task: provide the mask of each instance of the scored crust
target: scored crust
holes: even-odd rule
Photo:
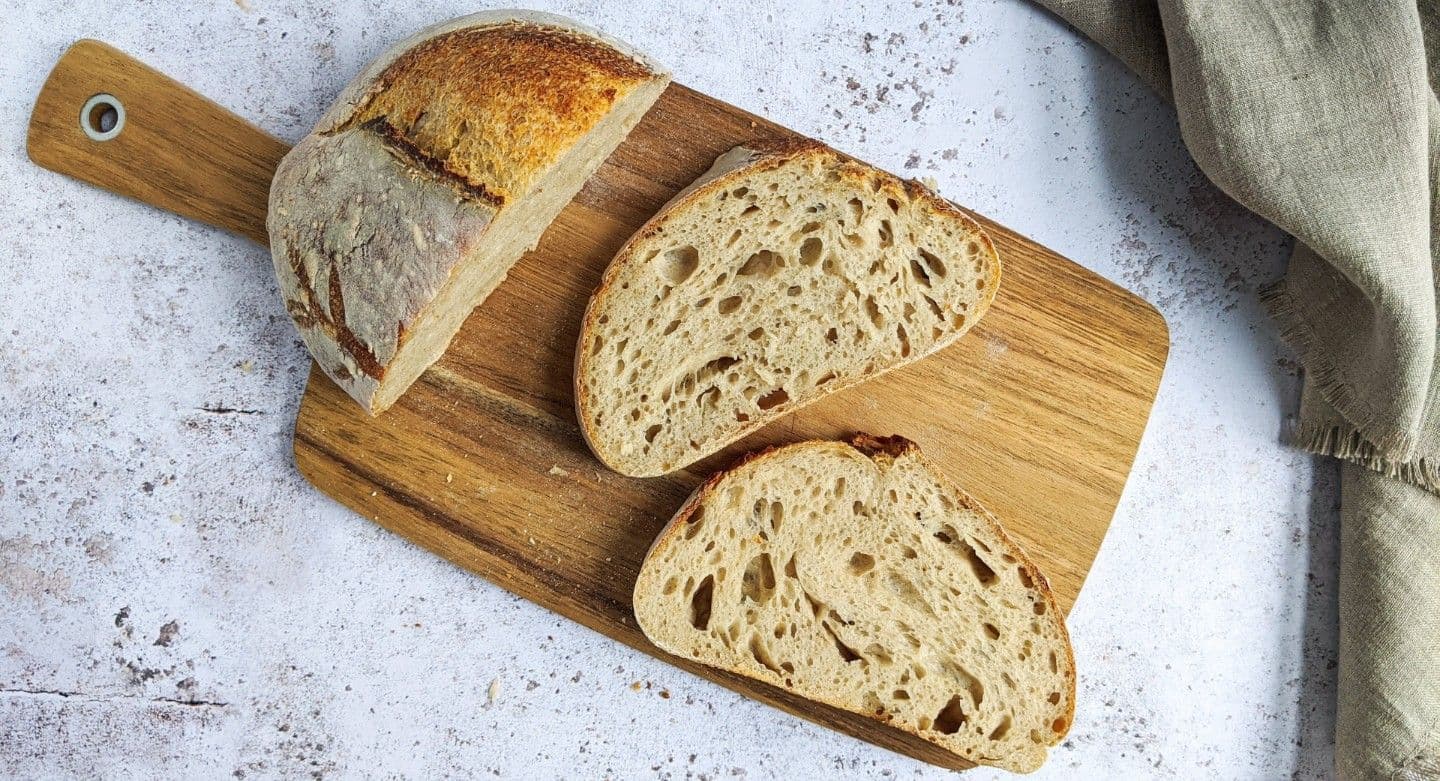
[[[469,310],[502,280],[510,265],[535,243],[545,226],[663,90],[669,75],[633,48],[563,17],[535,12],[485,12],[433,26],[387,50],[350,83],[312,131],[282,160],[272,184],[268,225],[276,271],[287,307],[321,368],[373,414],[384,408],[441,352]],[[484,262],[486,270],[466,268]]]
[[[845,156],[812,139],[796,138],[753,141],[721,155],[707,172],[677,194],[625,242],[607,268],[583,316],[574,362],[574,394],[581,433],[600,460],[615,470],[631,476],[656,476],[682,467],[758,429],[782,415],[844,389],[920,359],[952,343],[980,319],[992,303],[1000,283],[1001,265],[991,238],[971,216],[918,181],[903,180]],[[805,166],[811,162],[859,191],[899,197],[935,223],[952,222],[967,239],[975,243],[983,260],[981,291],[964,325],[938,339],[933,345],[904,357],[893,358],[860,375],[838,379],[804,399],[783,406],[771,414],[751,414],[745,425],[730,425],[712,441],[703,441],[676,463],[662,464],[621,453],[618,448],[634,437],[606,436],[596,424],[599,388],[593,365],[599,361],[592,352],[603,318],[614,308],[620,280],[634,275],[648,259],[641,255],[674,220],[683,219],[687,212],[706,208],[707,203],[728,189],[785,166]],[[716,231],[730,229],[717,219]]]
[[[1036,769],[1044,760],[1046,747],[1060,742],[1073,721],[1075,702],[1075,677],[1074,658],[1067,631],[1047,579],[991,513],[963,491],[946,483],[913,442],[901,437],[877,437],[857,433],[847,442],[813,441],[768,448],[745,455],[732,466],[713,475],[688,498],[655,539],[647,553],[634,589],[635,614],[645,635],[666,651],[732,672],[792,690],[805,697],[865,715],[941,746],[961,759],[1026,772]],[[725,524],[724,517],[713,519],[725,495],[734,492],[737,482],[752,483],[762,474],[774,475],[787,469],[796,459],[825,453],[847,457],[857,453],[876,465],[882,474],[903,461],[917,463],[961,510],[983,525],[984,532],[1002,547],[995,550],[985,549],[993,564],[998,562],[1002,552],[1008,567],[1022,569],[1027,590],[1047,606],[1043,613],[1057,639],[1052,649],[1062,655],[1054,660],[1061,689],[1058,713],[1037,700],[1029,705],[1049,714],[1046,719],[1054,718],[1059,728],[1044,730],[1034,741],[1009,754],[990,755],[972,750],[961,753],[934,733],[887,712],[857,708],[843,696],[831,696],[815,690],[815,681],[801,681],[801,676],[811,670],[782,672],[775,665],[786,658],[775,651],[772,659],[756,654],[763,667],[739,663],[727,664],[709,651],[697,651],[668,629],[674,624],[657,623],[654,613],[668,609],[662,601],[666,588],[678,578],[700,577],[704,572],[697,570],[682,570],[674,558],[675,550],[696,536],[694,520],[703,506],[713,510],[705,515],[705,524]],[[777,570],[786,552],[778,535],[774,540],[752,540],[777,556],[774,566]],[[849,549],[841,547],[833,550],[834,557],[850,556]],[[786,524],[806,523],[787,511]],[[876,558],[883,568],[887,555],[877,552]],[[735,563],[734,558],[720,558],[719,562]],[[769,634],[762,615],[760,628]],[[961,665],[974,663],[964,658],[957,660]],[[874,523],[867,515],[856,520]],[[927,523],[916,517],[917,527]],[[745,588],[751,574],[747,566]],[[739,530],[743,538],[747,533],[748,527]],[[722,590],[718,582],[715,586],[717,595]],[[808,569],[802,561],[801,574]],[[957,604],[963,598],[956,594]],[[696,541],[706,540],[703,534]]]

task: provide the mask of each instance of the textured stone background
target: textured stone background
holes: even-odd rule
[[[289,436],[308,361],[279,303],[264,251],[250,243],[99,192],[30,165],[22,144],[30,103],[63,47],[82,35],[109,40],[286,139],[297,139],[355,71],[396,37],[481,4],[430,0],[402,3],[245,0],[49,3],[5,0],[0,14],[0,404],[0,775],[137,777],[435,775],[535,777],[939,777],[945,773],[804,723],[627,650],[447,565],[316,494],[293,471]],[[1173,113],[1103,52],[1020,0],[912,1],[848,6],[818,0],[737,3],[685,2],[541,3],[629,39],[672,65],[678,79],[903,174],[936,177],[944,193],[1045,243],[1156,302],[1172,325],[1172,360],[1128,490],[1070,623],[1081,673],[1076,726],[1040,777],[1315,777],[1327,775],[1332,755],[1336,480],[1331,468],[1278,445],[1297,390],[1296,367],[1257,304],[1255,288],[1280,274],[1289,241],[1211,188],[1183,153]]]

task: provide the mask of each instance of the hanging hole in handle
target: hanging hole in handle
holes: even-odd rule
[[[108,141],[119,135],[125,124],[125,109],[119,99],[107,93],[93,95],[84,105],[79,118],[81,129],[91,139],[97,141]]]

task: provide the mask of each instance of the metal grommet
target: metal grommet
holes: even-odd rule
[[[101,93],[93,96],[87,100],[80,112],[79,123],[82,130],[93,141],[108,141],[119,135],[125,124],[125,109],[119,99],[107,93]]]

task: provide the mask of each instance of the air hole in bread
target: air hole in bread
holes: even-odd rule
[[[685,526],[684,539],[693,539],[698,533],[704,520],[704,510],[703,506],[696,506],[694,510],[689,516]]]
[[[874,557],[868,554],[861,552],[855,552],[851,557],[848,564],[848,570],[851,575],[856,576],[861,576],[873,570],[875,563]]]
[[[681,321],[677,319],[668,323],[661,336],[667,336],[676,331],[681,324]]]
[[[762,552],[750,560],[746,567],[743,575],[741,592],[743,598],[762,605],[768,602],[775,593],[776,580],[770,556],[767,552]]]
[[[1068,726],[1068,721],[1063,717],[1054,720],[1051,725],[1051,730],[1057,734],[1064,734]]]
[[[886,648],[876,643],[872,643],[866,647],[863,656],[869,659],[872,659],[884,667],[893,664],[893,658]]]
[[[778,388],[760,397],[755,404],[762,410],[767,411],[773,409],[782,405],[789,401],[789,396],[784,388]]]
[[[758,327],[747,333],[747,339],[754,341],[759,341],[764,337],[765,331],[763,327]]]
[[[706,296],[697,300],[693,306],[697,309],[702,309],[709,305],[713,299],[711,296]]]
[[[932,283],[929,275],[926,270],[917,259],[911,258],[909,262],[910,271],[912,276],[918,283],[927,288],[931,287]]]
[[[772,656],[761,637],[757,634],[752,634],[748,647],[751,654],[757,662],[777,675],[781,675],[781,669]]]
[[[788,560],[784,568],[784,572],[786,576],[792,579],[798,579],[795,556],[793,554]]]
[[[824,604],[816,599],[807,591],[802,591],[805,599],[811,610],[813,617],[818,619],[825,610]]]
[[[900,345],[900,354],[902,358],[909,357],[912,351],[909,337],[903,325],[897,325],[897,335]]]
[[[967,718],[963,708],[962,698],[958,694],[951,697],[949,701],[943,706],[934,719],[934,729],[944,734],[956,734],[967,722]]]
[[[990,733],[988,739],[996,741],[1004,739],[1009,732],[1013,723],[1011,718],[1007,713]]]
[[[718,312],[723,315],[728,315],[733,313],[740,307],[743,302],[743,298],[738,295],[721,299],[717,305]]]
[[[1058,692],[1051,692],[1047,698],[1047,701],[1051,704],[1059,704],[1062,695]]]
[[[898,201],[894,198],[887,198],[886,202],[892,212],[898,214],[900,209],[900,205]]]
[[[742,198],[749,194],[750,190],[747,186],[743,186],[730,191],[734,196],[738,198]]]
[[[690,278],[698,268],[700,260],[698,250],[693,246],[686,245],[681,247],[669,249],[660,254],[657,269],[661,276],[673,285],[681,284]]]
[[[889,219],[885,219],[880,221],[877,233],[880,248],[888,248],[894,245],[893,236],[893,226]]]
[[[647,428],[645,435],[645,439],[647,443],[653,443],[663,427],[659,424],[654,424]]]
[[[1017,574],[1021,583],[1028,589],[1033,587],[1033,581],[1027,569],[1023,566],[1016,567]]]
[[[784,265],[784,257],[768,249],[763,249],[749,256],[737,271],[737,275],[746,277],[755,276],[767,279],[774,276]]]
[[[677,590],[679,585],[677,577],[672,577],[667,579],[662,589],[662,594],[667,596],[673,594]]]
[[[873,296],[866,296],[864,300],[864,308],[867,316],[872,324],[878,329],[884,328],[885,323],[885,319],[880,311],[878,303]]]
[[[696,405],[701,408],[713,408],[717,406],[720,396],[720,392],[718,388],[712,386],[696,397]]]
[[[831,638],[833,642],[837,652],[842,660],[847,663],[862,661],[862,656],[840,639],[838,635],[828,622],[822,621],[821,625]]]
[[[828,372],[814,382],[815,387],[820,387],[834,380],[837,376],[832,372]]]
[[[1056,655],[1052,650],[1048,655],[1049,666],[1052,673],[1058,672],[1058,660]]]
[[[959,544],[972,572],[982,586],[992,586],[997,580],[995,571],[990,567],[973,547],[963,542]]]
[[[923,248],[918,248],[918,252],[927,267],[930,275],[936,277],[944,279],[947,275],[947,268],[940,258],[934,254]]]
[[[801,264],[805,266],[814,266],[820,258],[824,248],[824,242],[818,237],[809,237],[801,244],[799,252]]]
[[[690,622],[695,629],[703,631],[707,629],[710,621],[714,586],[714,577],[708,574],[700,583],[692,595],[690,609]]]
[[[1038,600],[1033,603],[1033,612],[1038,616],[1044,615],[1047,609],[1046,603],[1042,600]]]
[[[864,205],[860,199],[856,198],[852,198],[847,201],[847,206],[849,207],[851,223],[853,225],[857,225],[863,220]]]
[[[1000,630],[992,624],[987,622],[983,624],[984,635],[991,640],[998,640],[1000,636]]]
[[[743,236],[743,231],[736,229],[727,240],[725,246],[727,247],[732,246]]]
[[[916,559],[918,556],[916,549],[907,545],[901,547],[902,556],[907,559]]]
[[[741,216],[748,216],[752,214],[756,213],[760,211],[760,206],[752,204],[744,209],[741,213]]]
[[[975,279],[975,286],[977,290],[983,290],[986,285],[986,280],[982,277]]]

